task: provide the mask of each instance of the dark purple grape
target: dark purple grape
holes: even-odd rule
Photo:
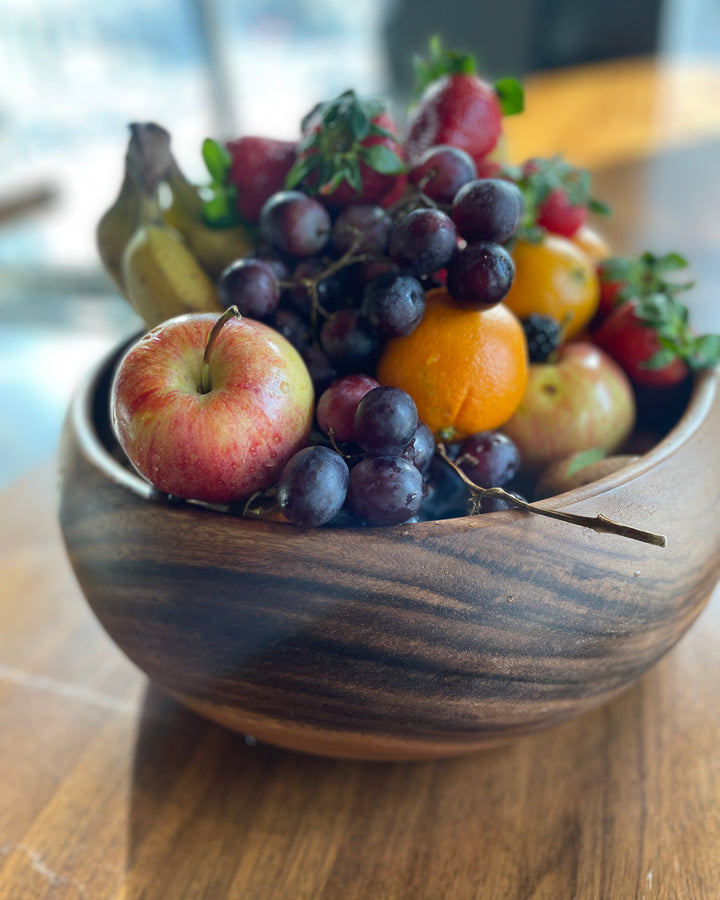
[[[320,330],[320,342],[324,351],[333,362],[343,365],[345,369],[355,371],[362,370],[371,365],[377,354],[379,344],[377,336],[366,317],[353,308],[345,308],[336,312],[324,322]]]
[[[519,226],[523,211],[524,203],[522,195],[518,187],[510,181],[494,178],[485,178],[468,183],[459,190],[453,201],[450,215],[460,235],[468,241],[489,241],[504,243],[513,235]]]
[[[326,436],[332,433],[339,442],[348,442],[354,440],[354,418],[358,403],[367,392],[379,386],[378,382],[371,376],[359,373],[353,373],[342,377],[333,382],[319,397],[316,408],[316,416],[319,428]]]
[[[456,251],[457,245],[457,230],[449,216],[437,209],[422,208],[413,210],[401,216],[395,223],[390,236],[389,249],[389,256],[398,266],[417,275],[429,274],[447,266]]]
[[[392,337],[409,335],[421,321],[425,308],[425,292],[423,284],[413,276],[388,273],[377,278],[366,286],[363,297],[363,310],[371,323],[380,333]]]
[[[426,494],[421,511],[421,517],[426,520],[430,520],[461,517],[467,515],[470,505],[470,496],[469,491],[458,474],[436,454],[432,459],[429,468],[425,474],[426,486]]]
[[[277,494],[279,507],[288,520],[297,525],[308,527],[318,527],[332,520],[345,503],[349,481],[349,469],[343,457],[335,451],[323,446],[310,446],[301,450],[290,459],[281,472],[278,482]]]
[[[291,256],[299,258],[311,256],[320,252],[328,242],[331,230],[331,221],[327,209],[315,199],[299,191],[288,190],[277,192],[269,197],[261,209],[259,223],[260,233],[263,239],[274,247]]]
[[[418,186],[428,198],[440,204],[451,204],[459,189],[468,183],[477,179],[477,171],[473,159],[462,149],[446,145],[436,145],[428,149],[408,173],[408,182]]]
[[[511,287],[514,275],[514,264],[511,256],[499,243],[479,241],[474,243],[470,243],[459,251],[447,266],[447,290],[459,305],[466,308],[479,309],[499,303],[507,294]]]
[[[270,315],[277,306],[280,294],[278,281],[270,265],[258,259],[244,258],[235,261],[228,265],[219,276],[218,287],[220,303],[226,308],[235,305],[243,316],[260,319]]]
[[[336,368],[322,349],[314,345],[310,345],[301,350],[301,354],[310,375],[315,391],[316,395],[322,393],[338,376],[338,372]]]
[[[356,442],[369,454],[378,456],[385,455],[401,455],[404,449],[414,435],[418,426],[418,417],[416,405],[411,396],[401,389],[390,386],[380,386],[366,393],[358,404],[354,419],[354,432]]]
[[[398,456],[380,456],[364,458],[351,469],[347,497],[348,503],[353,513],[371,525],[393,525],[405,522],[417,514],[423,502],[424,485],[421,473],[413,464]]]
[[[484,431],[471,435],[460,443],[457,463],[465,474],[476,484],[482,488],[502,487],[515,477],[519,470],[521,461],[518,449],[513,441],[504,433],[496,431]]]
[[[400,270],[398,266],[389,259],[385,257],[356,264],[357,281],[364,286],[376,278],[387,273],[391,273],[396,275],[400,274]]]
[[[279,282],[287,282],[290,278],[290,270],[284,260],[277,254],[270,250],[258,249],[246,258],[257,259],[268,264],[272,269],[276,277]]]
[[[414,434],[407,446],[402,451],[401,456],[414,464],[423,475],[429,467],[434,455],[435,449],[435,442],[433,433],[426,423],[420,421]]]
[[[381,207],[373,205],[352,205],[342,209],[332,227],[331,240],[338,253],[344,254],[354,247],[354,252],[372,255],[380,255],[385,253],[388,243],[392,222],[388,213]]]
[[[310,325],[305,318],[293,310],[282,307],[279,307],[275,312],[272,321],[273,327],[298,349],[302,349],[309,345],[311,338],[311,329]]]

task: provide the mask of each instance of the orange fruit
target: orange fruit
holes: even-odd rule
[[[572,237],[573,242],[575,243],[596,263],[610,256],[611,252],[608,244],[604,238],[598,231],[584,223]]]
[[[561,321],[568,319],[565,334],[566,340],[579,333],[592,318],[599,302],[599,281],[593,260],[571,239],[559,235],[547,233],[538,244],[518,239],[511,253],[516,267],[513,283],[503,302],[522,320],[533,313],[552,316]]]
[[[425,313],[418,327],[409,335],[391,339],[385,346],[377,368],[376,376],[380,383],[401,388],[414,398],[420,417],[441,440],[458,440],[476,432],[499,428],[513,415],[524,394],[528,368],[526,339],[518,318],[501,303],[482,311],[459,308],[443,287],[427,292]]]

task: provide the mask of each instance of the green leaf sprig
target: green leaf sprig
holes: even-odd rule
[[[524,210],[517,236],[533,243],[539,243],[546,230],[537,224],[540,208],[553,190],[561,188],[566,194],[572,206],[587,206],[591,212],[601,215],[609,215],[611,211],[608,205],[592,196],[592,177],[590,171],[575,166],[565,160],[561,154],[546,158],[534,158],[519,166],[509,166],[504,168],[501,174],[515,183],[523,194]]]
[[[224,145],[213,139],[207,137],[202,146],[202,157],[210,177],[210,183],[203,190],[207,197],[203,205],[203,218],[206,224],[212,227],[221,228],[235,224],[241,220],[236,208],[237,188],[227,182],[232,160],[230,153]]]

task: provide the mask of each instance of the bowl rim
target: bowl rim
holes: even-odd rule
[[[548,509],[563,509],[616,489],[659,465],[690,439],[700,427],[717,398],[720,365],[696,373],[693,377],[692,389],[686,406],[675,425],[649,450],[618,470],[580,487],[534,502]],[[75,432],[80,446],[88,461],[112,482],[144,500],[167,503],[167,495],[160,492],[142,476],[119,462],[104,444],[96,426],[94,411],[95,400],[103,378],[111,376],[125,352],[139,336],[134,335],[104,355],[78,384],[70,404],[68,420]],[[293,523],[229,514],[224,506],[188,500],[168,508],[229,515],[245,523],[280,529],[297,528]],[[487,524],[489,519],[520,513],[517,509],[495,511],[478,516],[467,516],[404,524],[400,526],[373,526],[373,533],[391,532],[399,527],[416,529],[424,525],[451,527],[453,523],[458,524],[481,520]],[[332,532],[356,531],[358,526],[336,526]]]

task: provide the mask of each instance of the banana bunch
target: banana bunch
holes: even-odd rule
[[[152,123],[130,125],[131,135],[126,154],[123,178],[118,197],[97,223],[96,236],[98,252],[105,268],[121,292],[149,328],[173,316],[188,312],[220,310],[216,281],[221,271],[232,261],[249,253],[254,246],[249,232],[240,225],[214,229],[205,224],[202,214],[203,201],[198,189],[185,178],[170,150],[170,136],[166,130]],[[167,193],[170,197],[170,204],[161,202]]]

